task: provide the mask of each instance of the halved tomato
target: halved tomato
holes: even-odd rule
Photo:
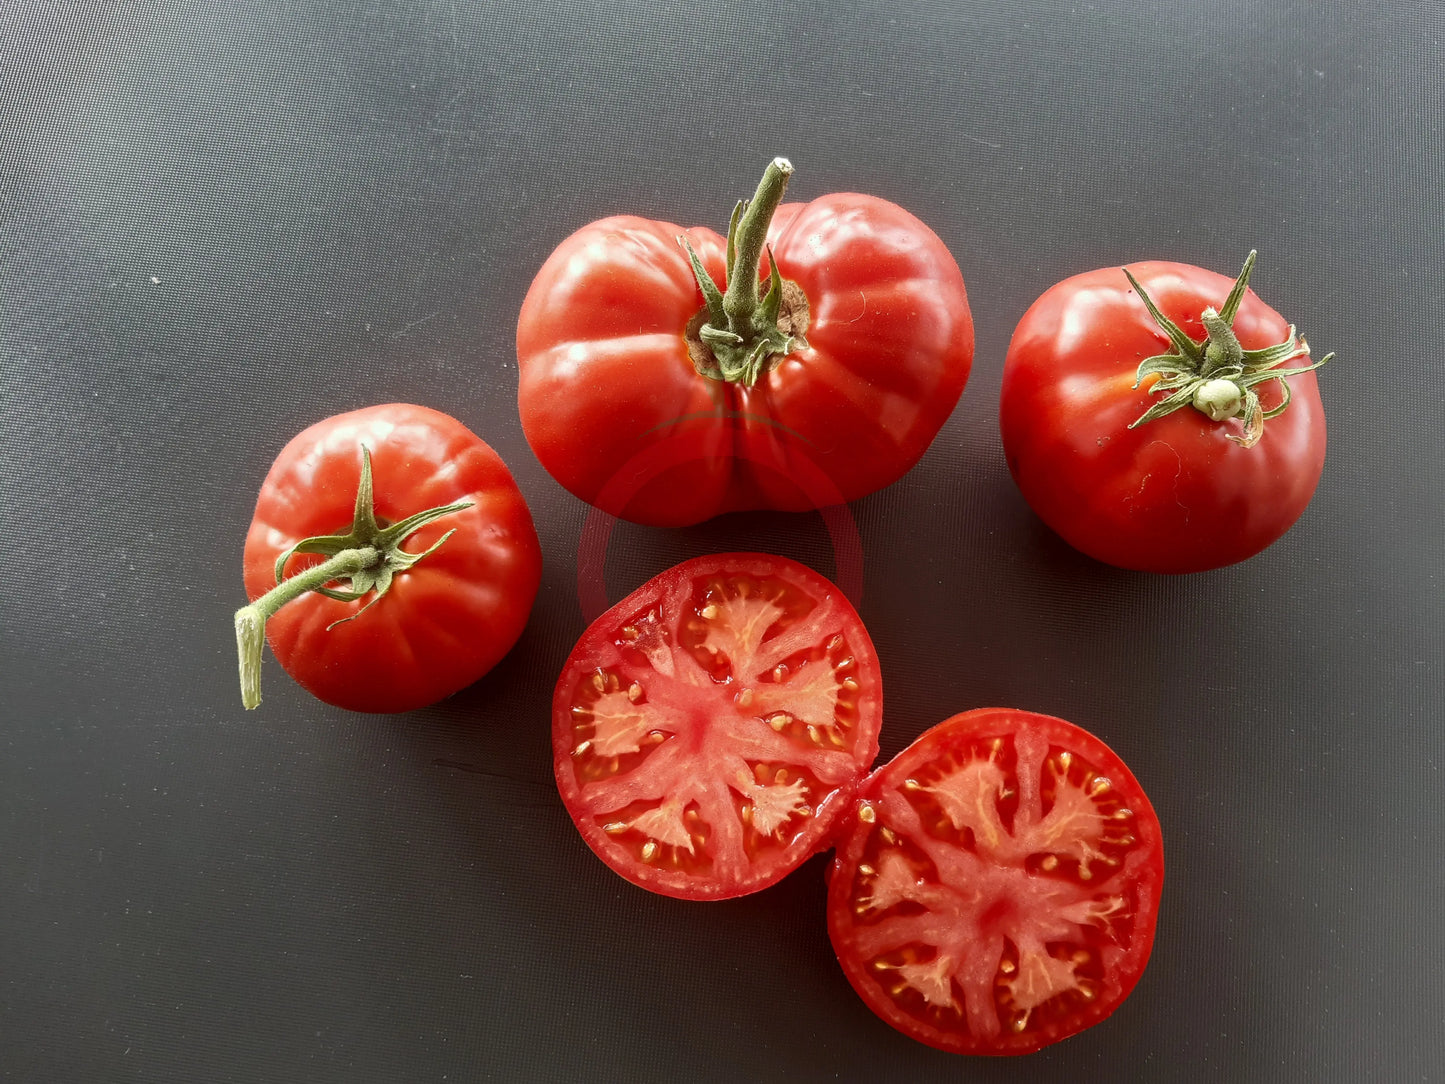
[[[877,753],[882,701],[878,659],[860,618],[839,589],[817,573],[783,557],[735,553],[695,558],[662,573],[604,614],[584,634],[564,667],[553,702],[554,767],[562,799],[587,844],[617,873],[648,890],[686,899],[719,899],[742,895],[773,884],[830,841],[830,834]]]
[[[1029,1053],[1099,1022],[1111,1014],[1135,986],[1150,956],[1163,877],[1162,839],[1156,815],[1137,781],[1116,754],[1090,733],[1059,719],[1010,709],[980,709],[955,716],[930,730],[865,781],[856,800],[856,814],[840,842],[829,882],[829,935],[849,981],[877,1015],[910,1037],[947,1051],[994,1055]]]

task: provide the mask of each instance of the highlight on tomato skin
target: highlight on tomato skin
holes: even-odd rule
[[[734,553],[695,558],[658,575],[601,616],[582,636],[560,674],[553,701],[554,768],[560,795],[585,842],[615,872],[645,889],[682,899],[724,899],[772,885],[830,842],[833,830],[877,754],[882,700],[878,657],[857,613],[837,587],[811,569],[779,556]]]
[[[1164,870],[1160,823],[1141,786],[1117,755],[1095,736],[1060,719],[1009,708],[968,711],[935,726],[862,783],[850,821],[841,829],[829,884],[829,936],[848,980],[874,1013],[907,1036],[945,1051],[979,1055],[1025,1055],[1100,1023],[1118,1008],[1142,976],[1152,948]]]

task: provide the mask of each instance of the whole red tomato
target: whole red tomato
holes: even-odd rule
[[[257,702],[262,624],[277,660],[302,686],[325,702],[360,712],[400,712],[433,703],[469,685],[491,669],[519,639],[540,581],[540,549],[527,506],[500,456],[461,423],[435,410],[409,404],[387,404],[330,417],[306,429],[282,449],[262,485],[244,551],[244,582],[251,604],[236,615],[246,706]]]
[[[1003,443],[1010,469],[1025,498],[1041,518],[1070,544],[1094,558],[1126,569],[1178,573],[1221,567],[1251,557],[1279,538],[1302,514],[1320,479],[1325,453],[1325,419],[1315,376],[1307,345],[1284,319],[1247,288],[1253,252],[1237,280],[1180,263],[1148,262],[1080,274],[1051,287],[1026,311],[1011,341],[1004,368],[1000,414]]]
[[[750,204],[740,204],[726,240],[712,231],[622,215],[594,222],[564,240],[539,271],[524,301],[518,322],[519,408],[525,435],[544,467],[571,492],[605,511],[651,525],[689,525],[733,509],[813,509],[860,497],[900,478],[923,454],[959,399],[971,366],[975,338],[963,278],[947,248],[922,222],[896,205],[868,195],[833,194],[806,204],[779,204],[792,166],[776,158]]]
[[[583,839],[611,869],[646,889],[684,899],[721,899],[753,892],[774,883],[824,846],[875,756],[883,708],[877,655],[856,611],[834,585],[802,565],[777,556],[733,553],[695,558],[660,574],[597,619],[578,642],[559,677],[553,700],[554,767],[560,794]]]
[[[855,800],[856,811],[840,840],[828,884],[829,935],[848,980],[877,1015],[912,1038],[942,1049],[967,1054],[1006,1055],[1029,1053],[1094,1025],[1113,1013],[1137,984],[1151,953],[1165,872],[1160,824],[1142,788],[1123,762],[1101,740],[1061,719],[1010,709],[980,709],[955,716],[933,728],[864,781]]]

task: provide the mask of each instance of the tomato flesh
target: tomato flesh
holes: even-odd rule
[[[1163,875],[1162,843],[1157,819],[1139,784],[1118,757],[1094,736],[1061,720],[1006,709],[982,709],[954,717],[934,728],[863,783],[833,866],[829,892],[829,933],[848,979],[874,1012],[903,1033],[941,1049],[971,1054],[1022,1054],[1067,1037],[1109,1016],[1135,985],[1150,954]]]
[[[727,554],[693,559],[658,576],[598,619],[583,636],[564,668],[554,696],[553,735],[556,776],[565,805],[588,845],[619,874],[650,890],[682,898],[711,899],[741,895],[774,883],[822,846],[875,755],[882,708],[877,655],[854,609],[832,583],[787,559],[755,554]]]

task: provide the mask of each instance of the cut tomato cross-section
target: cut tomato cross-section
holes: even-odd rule
[[[1159,823],[1142,789],[1122,761],[1097,738],[1062,720],[1020,711],[984,709],[959,715],[933,728],[863,783],[833,866],[829,891],[829,933],[848,979],[876,1014],[911,1037],[942,1049],[974,1054],[1021,1054],[1074,1034],[1110,1015],[1138,981],[1150,954],[1164,873]]]
[[[830,833],[877,753],[882,706],[877,656],[856,612],[835,585],[805,567],[783,558],[758,554],[724,554],[693,559],[662,573],[602,616],[585,632],[565,666],[554,695],[553,738],[556,776],[563,801],[587,844],[616,872],[647,889],[680,898],[721,899],[756,891],[780,879],[830,841]]]

